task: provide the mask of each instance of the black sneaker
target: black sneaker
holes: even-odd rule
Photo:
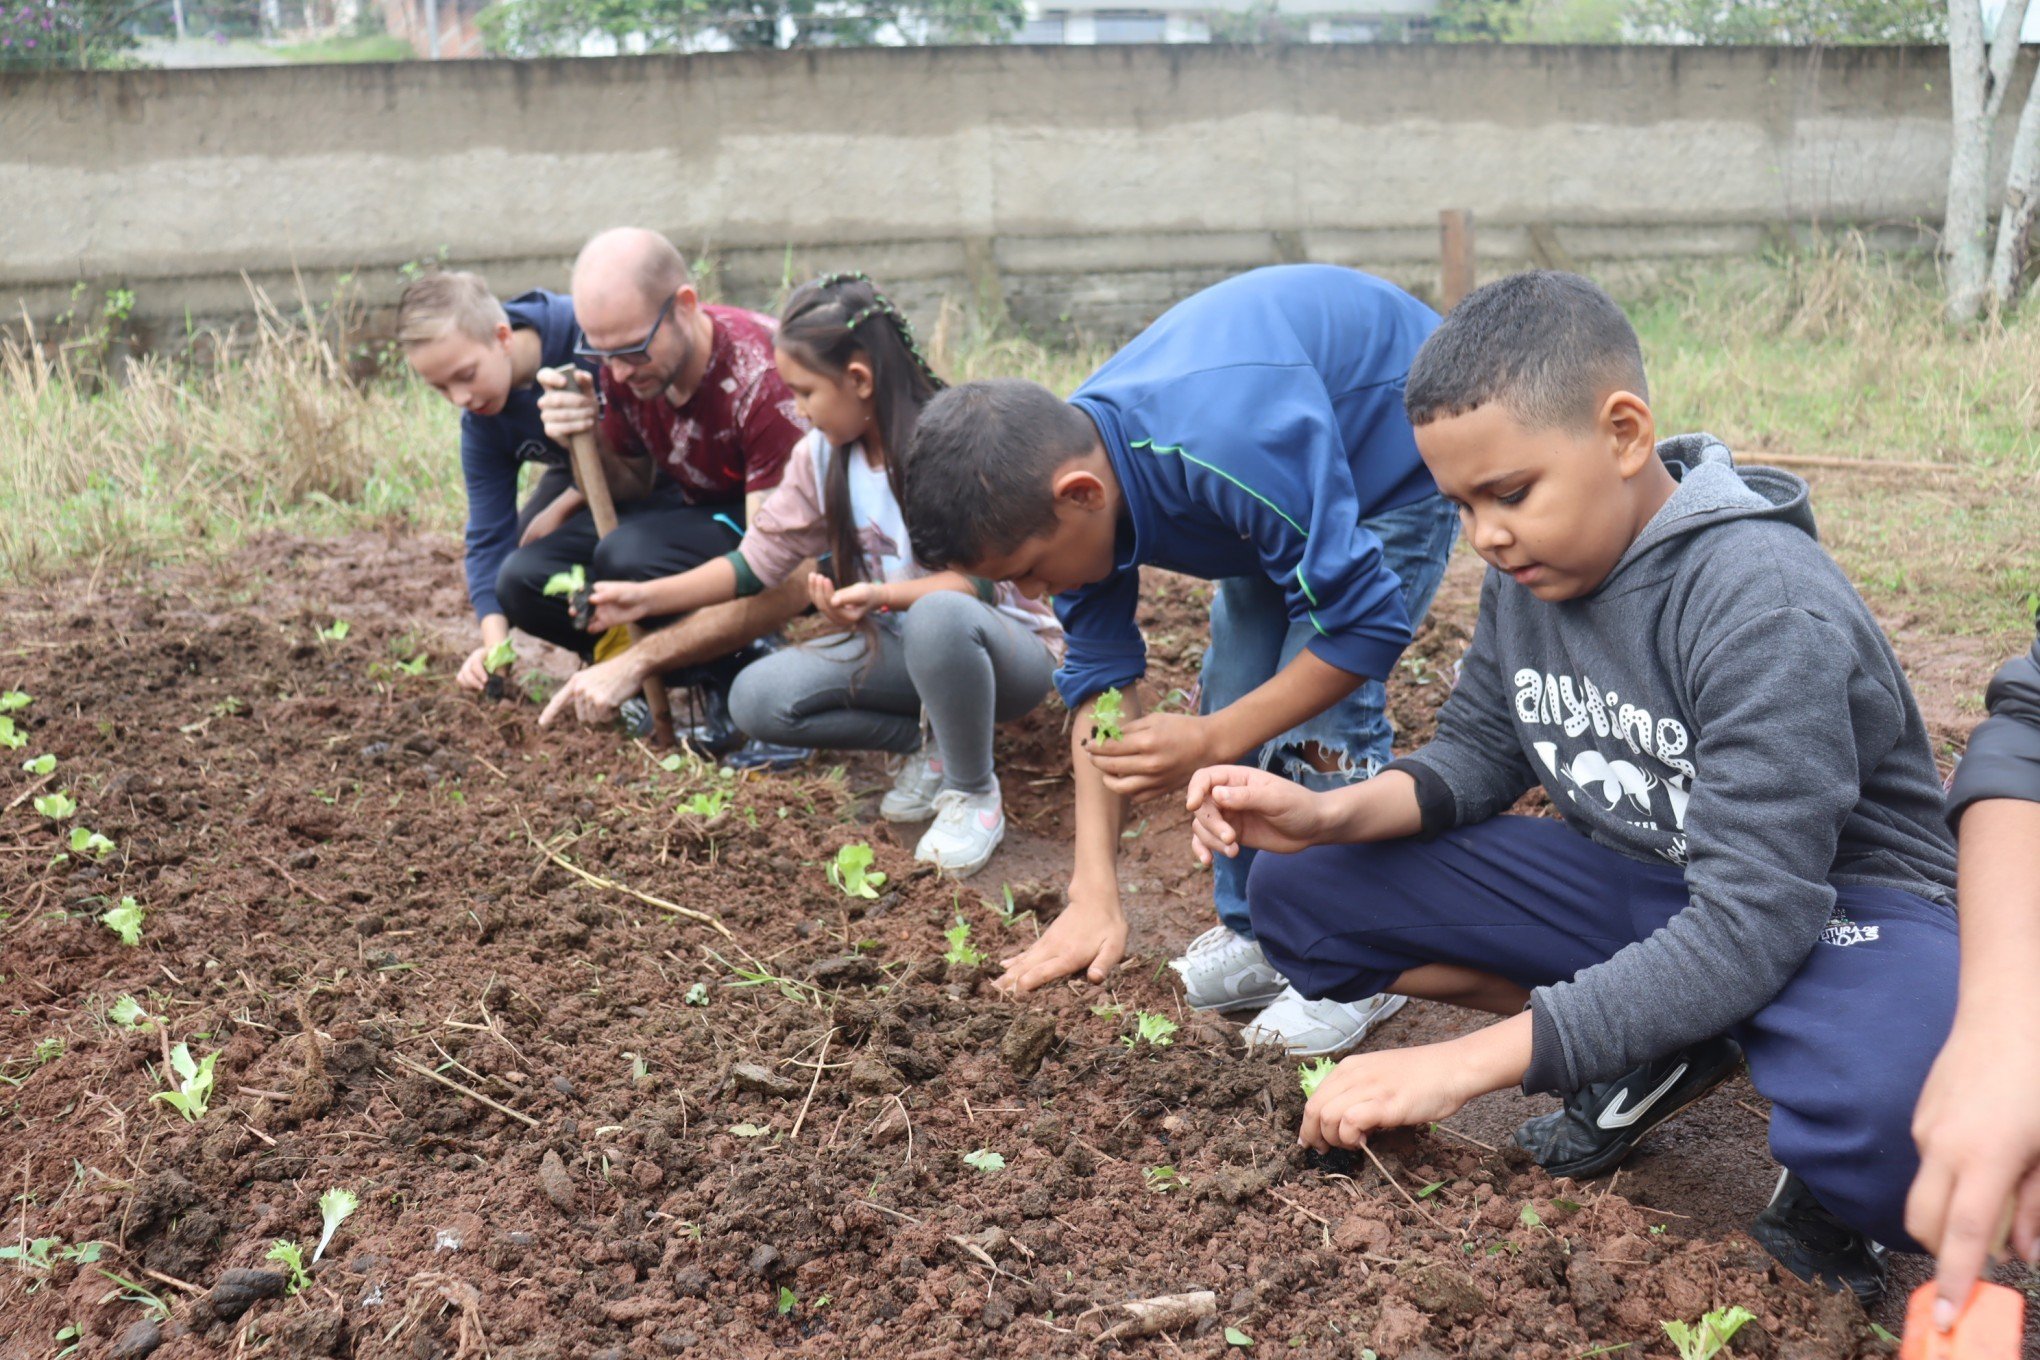
[[[1888,1273],[1888,1250],[1840,1221],[1820,1204],[1806,1184],[1789,1170],[1784,1172],[1769,1204],[1753,1223],[1749,1234],[1795,1276],[1833,1292],[1850,1291],[1865,1308],[1875,1304],[1885,1291]]]
[[[1728,1079],[1741,1067],[1742,1053],[1735,1041],[1716,1037],[1609,1080],[1589,1085],[1569,1097],[1559,1111],[1530,1119],[1517,1130],[1513,1141],[1553,1175],[1584,1180],[1605,1173],[1623,1161],[1648,1132]]]

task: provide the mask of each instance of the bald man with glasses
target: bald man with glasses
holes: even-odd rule
[[[576,353],[600,369],[568,379],[548,371],[539,407],[546,436],[561,443],[593,430],[618,503],[618,527],[599,543],[588,511],[580,510],[555,532],[514,552],[498,577],[498,597],[517,628],[593,658],[596,637],[576,627],[562,598],[543,594],[551,575],[581,563],[589,580],[644,580],[678,573],[733,550],[755,505],[779,482],[789,453],[807,429],[773,363],[773,319],[744,309],[702,304],[680,254],[663,235],[625,227],[599,234],[585,245],[573,269],[572,294],[584,339]],[[673,620],[647,620],[644,640],[577,673],[554,697],[541,721],[569,714],[587,723],[608,720],[651,674],[669,675],[731,656],[707,678],[712,688],[726,688],[750,643],[788,621],[806,601],[782,589]]]

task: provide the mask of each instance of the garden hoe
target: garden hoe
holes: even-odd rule
[[[593,430],[571,436],[569,441],[573,475],[586,498],[600,539],[607,537],[616,526],[616,513]],[[644,678],[643,693],[653,721],[653,745],[663,749],[674,744],[674,732],[670,705],[663,678],[654,673]],[[633,645],[642,638],[642,629],[633,623],[627,630]],[[558,370],[571,381],[578,382],[577,370]]]

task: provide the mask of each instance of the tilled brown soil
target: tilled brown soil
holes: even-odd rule
[[[1318,1357],[1672,1355],[1659,1323],[1738,1303],[1756,1313],[1735,1353],[1835,1358],[1887,1350],[1855,1305],[1800,1287],[1722,1218],[1643,1157],[1615,1186],[1560,1183],[1494,1149],[1532,1104],[1493,1096],[1444,1129],[1376,1140],[1376,1160],[1308,1158],[1292,1144],[1302,1099],[1293,1063],[1243,1056],[1232,1026],[1183,1013],[1163,960],[1209,913],[1174,811],[1150,805],[1129,828],[1126,879],[1138,953],[1107,988],[1057,987],[1017,1002],[989,990],[998,959],[1055,909],[1066,793],[1059,711],[1037,713],[1000,740],[1014,839],[988,872],[963,887],[916,873],[909,839],[872,820],[875,766],[726,783],[603,732],[539,733],[532,706],[475,703],[449,684],[457,594],[447,548],[414,538],[363,536],[327,543],[269,541],[227,568],[169,573],[147,588],[15,592],[0,630],[0,687],[30,692],[20,756],[57,755],[47,781],[6,767],[0,1098],[12,1244],[52,1238],[50,1267],[0,1267],[0,1357],[124,1354],[393,1357],[910,1356],[1294,1352]],[[1422,738],[1471,623],[1471,571],[1462,563],[1394,692],[1405,733]],[[1732,1087],[1666,1131],[1690,1124],[1742,1199],[1769,1183],[1754,1096]],[[1203,641],[1201,585],[1163,581],[1147,614],[1164,684],[1187,680]],[[280,1298],[264,1257],[274,1239],[317,1240],[320,1193],[335,1186],[361,1198],[303,1292]],[[193,1123],[153,1100],[173,1042],[218,1057],[210,1112]],[[1213,1308],[1155,1337],[1122,1333],[1128,1300],[1211,1290]],[[864,841],[889,879],[873,899],[847,897],[824,874],[839,846]],[[1374,1043],[1437,1037],[1462,1023],[1439,1008],[1415,1008]],[[96,917],[124,894],[147,910],[140,946],[126,947]],[[73,824],[116,842],[104,862],[51,861]],[[682,797],[722,787],[735,801],[713,821],[675,811]],[[79,806],[62,826],[36,814],[29,798],[62,787]],[[1180,1025],[1166,1046],[1136,1041],[1142,1012]],[[960,918],[986,963],[944,960]],[[106,1014],[125,995],[155,1019],[130,1031]],[[61,1246],[106,1243],[97,1262],[64,1260]],[[345,640],[315,636],[335,616],[351,621]],[[434,654],[418,677],[395,667],[421,650]]]

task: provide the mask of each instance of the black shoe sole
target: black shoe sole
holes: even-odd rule
[[[1651,1132],[1710,1094],[1742,1069],[1743,1061],[1739,1054],[1736,1061],[1724,1067],[1702,1087],[1660,1113],[1654,1108],[1645,1122],[1622,1133],[1593,1156],[1555,1165],[1540,1163],[1549,1175],[1579,1180],[1592,1179],[1612,1170],[1626,1159]]]
[[[1874,1305],[1885,1295],[1888,1279],[1888,1268],[1874,1256],[1867,1255],[1841,1260],[1826,1254],[1816,1255],[1786,1227],[1759,1219],[1748,1230],[1751,1237],[1786,1270],[1801,1280],[1833,1293],[1850,1292],[1866,1310]]]

